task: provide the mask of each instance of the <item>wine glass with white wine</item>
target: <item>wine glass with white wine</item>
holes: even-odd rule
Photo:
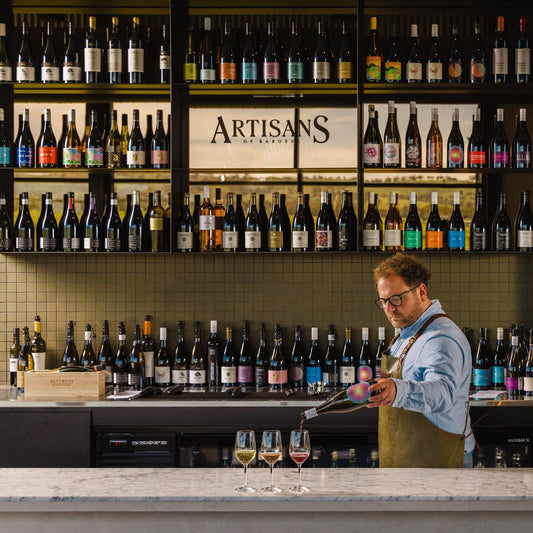
[[[281,432],[278,430],[264,430],[262,436],[262,440],[260,449],[262,458],[270,467],[270,486],[263,488],[262,491],[265,492],[276,493],[281,492],[282,489],[273,485],[273,465],[282,458],[282,443]]]
[[[291,431],[289,445],[289,454],[292,460],[296,463],[298,470],[299,480],[297,485],[290,488],[291,491],[298,492],[308,492],[310,489],[302,485],[301,480],[301,465],[308,459],[311,450],[308,430],[298,429]]]
[[[252,462],[256,455],[256,445],[255,434],[253,430],[239,430],[236,435],[234,450],[235,458],[244,466],[244,484],[234,490],[241,492],[255,492],[256,489],[247,484],[247,467]]]

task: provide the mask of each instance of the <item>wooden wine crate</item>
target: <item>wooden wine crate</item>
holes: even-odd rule
[[[91,372],[69,372],[47,371],[29,371],[25,373],[24,386],[24,395],[25,399],[53,400],[94,400],[105,399],[105,371]]]

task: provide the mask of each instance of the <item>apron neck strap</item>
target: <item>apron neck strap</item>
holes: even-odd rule
[[[403,359],[416,341],[433,321],[439,318],[448,318],[453,321],[449,315],[445,313],[437,313],[428,318],[413,336],[409,340],[406,346],[403,350],[400,357]]]

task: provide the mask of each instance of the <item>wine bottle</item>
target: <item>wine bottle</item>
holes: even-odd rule
[[[369,328],[363,326],[361,335],[362,341],[361,347],[358,359],[358,364],[356,373],[356,377],[359,382],[368,382],[374,378],[374,371],[375,367],[374,356],[370,349],[369,342]]]
[[[475,354],[473,370],[473,385],[475,391],[486,390],[490,389],[491,383],[491,359],[486,344],[486,337],[487,335],[485,326],[484,327],[479,328],[479,340],[477,349]]]
[[[309,250],[312,251],[314,250],[315,236],[315,227],[314,218],[311,211],[310,206],[310,196],[307,192],[304,196],[304,209],[306,217],[307,222],[307,226],[309,234]]]
[[[517,38],[515,50],[515,77],[516,83],[529,83],[531,67],[531,52],[529,44],[529,39],[526,33],[526,19],[523,17],[519,17],[519,32]]]
[[[527,353],[527,358],[525,363],[524,386],[524,396],[533,396],[533,329],[529,329],[529,343]]]
[[[238,236],[238,251],[245,251],[245,226],[246,218],[243,211],[242,206],[242,194],[237,194],[236,196],[235,215],[236,219]]]
[[[334,325],[330,324],[328,328],[328,343],[326,353],[324,359],[324,363],[322,375],[322,381],[324,385],[333,390],[339,386],[340,378],[340,362],[338,353],[335,344],[336,335]]]
[[[256,204],[256,193],[252,191],[251,196],[249,209],[246,217],[245,228],[245,251],[252,252],[257,252],[261,250],[261,231],[259,215]]]
[[[102,225],[104,240],[104,251],[109,252],[118,252],[122,250],[122,237],[123,227],[118,210],[117,201],[117,194],[114,192],[110,192],[110,207],[107,216],[102,221]]]
[[[10,383],[11,387],[17,387],[17,375],[18,359],[20,352],[21,347],[20,342],[20,331],[18,327],[13,329],[13,340],[12,344],[10,348],[9,367],[10,373]]]
[[[301,338],[301,326],[296,324],[294,332],[294,340],[289,362],[289,382],[291,387],[295,390],[303,389],[305,382],[305,356],[302,339]]]
[[[194,204],[192,216],[193,220],[193,250],[198,251],[200,246],[199,233],[199,216],[201,200],[201,196],[198,194],[194,194]]]
[[[407,168],[421,168],[422,164],[422,149],[420,131],[419,132],[417,113],[416,102],[413,101],[409,102],[410,108],[410,113],[408,125],[405,138],[405,164]]]
[[[338,219],[338,247],[339,251],[358,251],[358,227],[356,214],[353,208],[352,193],[345,190],[342,193],[342,204]]]
[[[10,61],[10,57],[7,50],[6,41],[6,23],[0,23],[0,83],[10,83],[12,80],[12,69]]]
[[[441,135],[438,123],[438,108],[432,108],[432,121],[430,129],[428,133],[426,145],[427,147],[427,165],[426,163],[427,168],[435,169],[443,167],[443,148],[442,135]]]
[[[460,130],[459,121],[459,108],[453,108],[452,115],[452,127],[447,142],[447,160],[448,168],[464,168],[464,141]]]
[[[140,34],[140,18],[135,16],[132,19],[132,27],[131,32],[128,38],[127,63],[129,84],[139,84],[144,83],[145,75],[144,55],[145,53],[143,41]]]
[[[337,78],[338,83],[351,83],[354,77],[353,68],[353,56],[350,36],[346,21],[342,21],[341,26],[341,43],[338,52],[336,56]]]
[[[30,346],[29,331],[27,327],[23,327],[22,342],[17,363],[17,388],[20,392],[24,392],[25,388],[25,372],[34,370],[34,362]]]
[[[237,218],[233,204],[233,192],[227,192],[227,204],[224,215],[222,227],[222,250],[226,252],[236,252],[239,250],[238,245],[239,235]]]
[[[155,360],[154,381],[155,386],[164,387],[170,386],[171,382],[171,374],[170,357],[167,345],[167,327],[160,327],[160,343]]]
[[[28,200],[28,192],[24,192],[19,195],[19,210],[17,218],[14,225],[15,245],[15,251],[34,251],[34,226],[29,209]]]
[[[241,77],[242,83],[248,84],[253,83],[257,83],[258,79],[258,58],[255,40],[250,22],[246,21],[245,24],[245,31],[244,42],[241,60]],[[293,21],[291,25],[295,25]],[[289,62],[291,56],[289,54]],[[290,81],[290,75],[289,77],[289,83]]]
[[[491,388],[495,390],[505,390],[505,374],[506,370],[505,366],[505,362],[504,337],[503,328],[499,327],[497,329],[497,342],[494,355],[492,358],[491,375],[491,379],[492,383]]]
[[[378,83],[382,81],[382,54],[377,26],[377,17],[370,17],[370,28],[368,40],[366,59],[366,82]]]
[[[191,352],[189,368],[189,374],[188,381],[192,389],[197,389],[204,388],[206,384],[206,360],[202,348],[200,334],[201,336],[200,323],[201,322],[195,321],[194,326],[194,344]]]
[[[443,250],[444,246],[444,224],[443,224],[439,214],[438,203],[438,193],[434,191],[431,194],[431,210],[427,220],[426,231],[426,250],[431,251]]]
[[[58,227],[53,210],[52,192],[47,192],[45,196],[45,208],[39,224],[37,226],[37,251],[58,251]]]
[[[525,252],[529,252],[533,251],[533,215],[531,211],[529,190],[521,191],[521,204],[517,214],[514,226],[515,228],[515,235],[516,251]]]
[[[199,211],[199,232],[200,244],[199,251],[206,252],[214,251],[215,243],[215,229],[216,231],[214,208],[210,201],[210,195],[209,186],[204,186],[204,199]]]
[[[125,217],[127,230],[127,235],[128,239],[127,244],[127,251],[132,252],[142,252],[142,246],[144,229],[143,226],[143,217],[140,205],[140,191],[133,190],[132,199],[133,202],[131,211],[128,218]]]
[[[165,239],[164,222],[165,212],[161,204],[161,190],[156,190],[154,194],[154,204],[148,213],[151,247],[150,252],[163,252],[168,251],[168,244]]]
[[[67,131],[61,144],[61,153],[62,157],[61,161],[64,168],[77,168],[81,167],[81,149],[79,136],[77,132],[75,118],[75,110],[70,108],[68,115],[68,124]]]
[[[127,385],[127,381],[129,362],[129,355],[126,346],[126,330],[124,322],[119,322],[118,327],[118,345],[112,370],[113,376],[113,384],[120,387]]]
[[[504,112],[503,108],[498,108],[496,112],[496,121],[490,146],[491,152],[491,162],[493,168],[509,168],[510,162],[509,154],[510,150],[508,139],[504,126]]]
[[[316,225],[316,251],[332,251],[334,248],[334,235],[333,228],[335,224],[335,221],[331,219],[331,213],[328,204],[327,195],[328,195],[327,191],[321,191],[321,207],[318,213]]]
[[[287,211],[286,202],[286,194],[282,193],[280,196],[280,210],[281,228],[283,236],[282,243],[283,241],[283,251],[291,251],[291,221]]]
[[[506,369],[505,385],[505,389],[507,393],[507,399],[513,400],[514,399],[519,399],[519,383],[521,359],[521,350],[519,349],[518,334],[518,328],[512,329],[511,347]]]
[[[156,345],[152,335],[152,315],[146,315],[144,321],[144,328],[141,348],[144,355],[144,386],[152,386],[154,383],[155,369],[154,371],[155,359]]]
[[[80,362],[77,349],[75,342],[74,329],[74,321],[68,321],[67,331],[66,338],[66,345],[62,357],[61,367],[72,367],[79,366]]]
[[[183,72],[184,82],[189,83],[196,83],[198,80],[198,60],[195,47],[194,32],[194,27],[190,21],[188,30],[183,65]]]
[[[35,164],[35,145],[30,126],[29,109],[25,108],[22,115],[22,120],[18,135],[15,141],[16,159],[15,165],[20,168],[33,168]]]
[[[34,319],[34,335],[31,341],[30,346],[34,363],[34,370],[45,370],[46,366],[46,343],[41,333],[41,318],[37,315]]]
[[[478,107],[474,110],[472,130],[468,145],[468,168],[474,169],[485,168],[488,160],[487,155],[487,148],[481,123],[481,109]]]
[[[80,365],[89,368],[93,368],[97,363],[97,361],[92,344],[92,339],[93,335],[92,328],[91,324],[86,324],[84,335],[84,348],[83,348],[80,360]]]
[[[279,204],[279,192],[272,192],[272,210],[269,218],[268,233],[268,248],[270,252],[283,251],[283,234],[281,226],[281,220]]]
[[[405,221],[404,236],[404,250],[418,251],[422,250],[422,225],[418,213],[416,192],[410,192],[410,204],[408,213]]]
[[[264,83],[280,83],[280,59],[278,51],[277,41],[273,22],[269,21],[267,24],[267,39],[263,59],[263,77]]]
[[[439,29],[439,24],[431,24],[431,43],[428,57],[426,65],[426,78],[428,83],[439,83],[443,81],[443,64],[440,50]]]
[[[89,28],[86,34],[84,50],[84,75],[85,83],[98,83],[102,81],[102,56],[103,52],[100,46],[100,42],[96,30],[96,17],[90,15],[89,20]]]
[[[237,366],[237,380],[239,385],[244,387],[253,385],[253,370],[254,372],[253,361],[254,358],[252,352],[249,337],[249,322],[245,320],[243,324],[241,345],[238,357]]]
[[[317,27],[317,34],[312,66],[312,78],[314,83],[327,83],[331,81],[331,71],[332,55],[328,48],[328,44],[323,22],[318,20]]]
[[[100,218],[96,208],[96,195],[92,191],[89,195],[89,209],[88,214],[84,222],[84,226],[82,227],[83,239],[83,249],[86,251],[96,252],[101,250],[101,234],[102,232]]]
[[[134,331],[133,343],[129,358],[127,377],[127,381],[128,387],[132,390],[142,390],[145,385],[144,381],[145,369],[145,360],[141,340],[140,325],[136,324]]]
[[[504,25],[504,16],[497,16],[497,25],[493,41],[493,81],[496,83],[503,83],[507,81],[508,71],[508,51],[507,42]]]
[[[383,144],[383,168],[401,168],[401,142],[397,120],[397,112],[394,101],[388,101],[388,117],[384,133]]]
[[[352,330],[348,326],[345,330],[345,340],[340,363],[340,378],[339,385],[342,387],[346,387],[352,385],[356,382],[356,366],[357,364],[355,358],[354,350],[351,337],[352,337]]]
[[[398,207],[398,194],[391,190],[390,195],[389,208],[385,219],[384,228],[384,246],[386,251],[397,251],[402,250],[403,237],[402,233],[403,223]]]
[[[368,197],[368,205],[366,214],[363,223],[363,251],[371,251],[382,250],[382,228],[383,226],[381,217],[377,205],[377,194],[373,192],[369,192]]]
[[[69,21],[67,33],[68,35],[64,56],[62,70],[62,78],[65,83],[79,83],[82,79],[82,71],[80,57],[78,50],[73,23]]]
[[[385,58],[384,67],[384,81],[388,83],[398,83],[402,81],[402,63],[400,53],[400,49],[397,36],[397,28],[395,23],[392,23],[390,27],[390,34],[388,50]]]
[[[128,125],[127,114],[122,114],[121,119],[121,129],[122,149],[122,153],[121,166],[126,168],[127,164],[127,151],[129,135]]]
[[[422,81],[422,61],[418,33],[418,24],[411,24],[411,37],[410,39],[409,50],[406,67],[406,81],[409,83],[417,83]]]
[[[171,367],[171,380],[172,384],[187,385],[188,381],[188,357],[185,346],[184,339],[184,321],[178,321],[177,326],[177,340]]]
[[[14,231],[12,222],[6,207],[7,198],[5,193],[0,193],[0,252],[5,252],[13,250],[14,238]]]
[[[237,82],[237,69],[236,56],[234,50],[230,22],[225,20],[224,25],[224,35],[221,49],[219,67],[220,68],[219,75],[220,83],[225,84],[233,84]]]
[[[4,108],[0,107],[0,167],[6,168],[12,166],[11,149],[12,149],[11,134],[8,134],[7,129],[5,123],[5,115]]]
[[[200,58],[200,65],[199,78],[201,83],[215,83],[216,79],[215,59],[215,55],[211,23],[211,17],[204,17],[204,28],[203,37],[200,46],[200,50],[199,54]]]
[[[157,169],[165,169],[169,168],[169,146],[168,139],[165,133],[163,125],[163,111],[159,108],[156,113],[156,129],[151,141],[151,167]]]
[[[16,76],[16,81],[22,83],[35,82],[35,68],[33,60],[33,56],[30,43],[29,31],[28,26],[26,21],[22,21],[22,34],[21,43],[17,57]]]
[[[364,136],[363,159],[364,168],[379,168],[383,166],[383,144],[380,132],[374,104],[369,104],[368,108],[369,116],[367,127]]]
[[[458,22],[454,21],[452,24],[451,34],[448,57],[448,79],[449,83],[461,83],[463,80],[463,56],[458,33]]]
[[[318,344],[318,327],[311,327],[311,344],[310,351],[307,358],[305,371],[306,375],[306,381],[308,384],[321,383],[323,379],[322,376],[322,354]]]
[[[266,212],[265,201],[265,194],[261,193],[259,196],[259,206],[258,210],[259,218],[259,224],[261,235],[261,251],[268,251],[268,222],[269,220]]]
[[[301,192],[297,192],[297,205],[295,214],[293,218],[292,229],[292,251],[309,251],[309,240],[310,236],[309,233],[308,222],[305,211],[304,198],[304,194]]]
[[[381,378],[381,369],[382,353],[386,350],[385,341],[385,327],[378,327],[378,344],[374,358],[374,366],[375,364],[374,373],[376,379]]]
[[[101,168],[104,164],[104,143],[102,139],[102,136],[98,121],[98,118],[96,110],[92,109],[90,113],[91,120],[90,123],[90,131],[87,139],[85,159],[85,166],[88,168]]]
[[[269,388],[270,391],[279,391],[287,388],[288,380],[288,373],[287,364],[283,349],[281,325],[277,323],[274,329],[274,343],[273,350],[268,363],[268,371],[267,376]]]
[[[37,168],[56,168],[58,163],[57,152],[57,142],[51,126],[51,112],[49,108],[45,109],[43,126],[37,142]]]
[[[472,218],[470,230],[470,251],[487,251],[489,244],[487,223],[486,222],[483,203],[483,191],[476,191],[476,199],[474,216]]]
[[[531,168],[531,140],[527,126],[527,121],[526,108],[519,108],[519,115],[512,147],[513,160],[512,164],[514,168]]]
[[[161,33],[161,40],[159,48],[159,82],[162,84],[167,84],[171,82],[171,61],[170,44],[167,35],[167,25],[163,23]]]
[[[105,155],[106,161],[105,161],[107,168],[121,168],[122,150],[122,142],[120,133],[118,129],[117,112],[116,110],[112,110],[111,127],[107,135],[105,142]]]
[[[119,17],[112,17],[111,22],[112,23],[111,30],[107,43],[107,58],[108,78],[108,82],[112,84],[122,83],[123,59],[123,53],[122,44],[119,32]]]
[[[215,190],[215,203],[213,207],[213,212],[215,220],[214,244],[213,251],[223,251],[223,240],[224,220],[226,209],[222,203],[221,198],[221,188],[217,187]]]
[[[178,219],[177,242],[177,250],[180,252],[192,252],[194,249],[193,237],[194,229],[194,225],[193,218],[190,212],[189,203],[189,193],[183,193],[183,201],[180,212],[180,215]]]
[[[456,190],[453,194],[453,210],[450,217],[448,233],[448,251],[465,251],[465,226],[460,207],[460,192]]]
[[[480,27],[480,22],[476,20],[474,23],[474,35],[470,60],[470,79],[471,83],[484,83],[486,79],[486,73],[487,73],[485,52]]]
[[[144,168],[146,164],[146,147],[145,140],[140,128],[139,121],[139,109],[133,109],[133,117],[132,128],[129,136],[127,148],[127,167],[131,169]]]
[[[511,223],[506,208],[506,196],[504,191],[500,192],[498,209],[494,218],[492,225],[492,249],[495,251],[512,251]]]
[[[268,362],[268,356],[266,348],[266,338],[265,323],[261,321],[259,332],[259,340],[257,354],[256,352],[254,363],[254,379],[257,390],[260,390],[267,386],[268,382],[267,370]]]
[[[104,319],[102,326],[102,337],[100,346],[97,357],[97,364],[103,367],[105,374],[105,381],[106,385],[111,385],[113,382],[113,369],[115,358],[109,337],[109,322]]]
[[[52,23],[48,21],[46,27],[46,37],[41,60],[41,80],[43,83],[58,82],[60,81],[60,74],[59,61],[56,52],[54,42],[54,35]]]
[[[232,338],[232,328],[228,326],[226,329],[226,339],[221,360],[221,385],[226,388],[237,386],[237,358]]]
[[[60,235],[60,251],[69,252],[79,251],[81,246],[80,237],[81,239],[81,232],[78,217],[76,213],[74,201],[74,192],[69,192],[68,195],[68,204],[67,202],[65,217],[63,218],[63,222],[59,229]]]
[[[142,240],[141,247],[144,252],[151,251],[152,247],[151,241],[150,220],[150,212],[154,205],[154,193],[149,191],[147,205],[143,219],[143,227]]]

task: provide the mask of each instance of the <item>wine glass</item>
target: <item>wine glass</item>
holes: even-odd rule
[[[308,430],[302,430],[298,429],[296,430],[292,430],[290,435],[289,450],[289,454],[293,461],[297,464],[298,470],[299,480],[297,485],[290,488],[291,491],[298,492],[307,492],[311,490],[301,484],[301,466],[306,461],[310,454],[310,442]]]
[[[260,450],[262,455],[262,459],[270,466],[270,486],[263,488],[262,491],[273,493],[281,492],[280,488],[273,485],[273,465],[282,458],[282,445],[281,432],[278,430],[267,430],[263,432],[261,446]]]
[[[244,466],[244,484],[234,490],[241,492],[255,492],[256,489],[247,484],[247,468],[249,463],[252,462],[256,454],[256,447],[255,434],[253,430],[239,430],[236,435],[234,450],[235,458]]]

